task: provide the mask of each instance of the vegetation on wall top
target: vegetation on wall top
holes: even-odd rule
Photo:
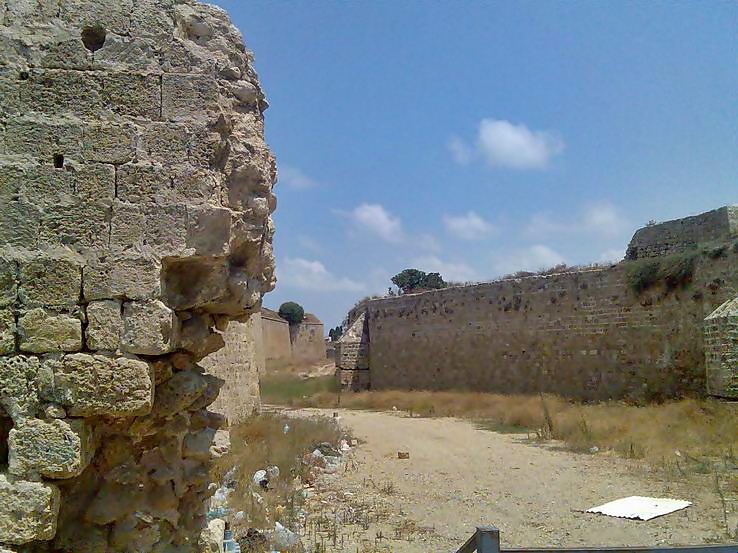
[[[300,324],[304,319],[305,312],[302,306],[295,302],[285,302],[280,307],[278,312],[280,317],[288,321],[290,325]]]

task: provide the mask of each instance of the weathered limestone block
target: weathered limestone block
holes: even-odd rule
[[[208,200],[216,197],[219,187],[217,181],[210,172],[199,170],[174,168],[170,169],[159,164],[141,163],[129,163],[121,166],[118,171],[118,197],[121,201],[135,204],[146,203],[154,203],[159,205],[203,203]]]
[[[218,111],[218,86],[215,80],[208,76],[169,74],[164,74],[162,82],[162,114],[164,118],[171,121],[194,120],[207,120],[213,118],[213,113]]]
[[[38,540],[48,540],[53,538],[55,534],[60,500],[60,492],[56,486],[38,482],[26,482],[7,475],[0,474],[0,543],[19,545]]]
[[[180,316],[183,320],[181,330],[179,344],[182,349],[186,350],[194,355],[196,359],[200,359],[215,351],[221,349],[224,345],[224,341],[221,334],[213,330],[213,318],[206,314],[190,314],[185,312]]]
[[[201,396],[205,393],[208,388],[208,381],[204,375],[190,371],[182,371],[174,374],[174,376],[156,388],[156,393],[153,413],[157,416],[169,416],[187,409]]]
[[[138,205],[124,203],[116,200],[114,204],[111,225],[110,245],[113,250],[125,250],[133,246],[141,249],[145,246],[149,247],[160,256],[181,256],[187,254],[186,210],[184,206],[178,205]]]
[[[21,314],[18,320],[18,330],[20,341],[20,349],[25,352],[34,353],[65,352],[73,352],[82,350],[82,324],[79,318],[62,313],[58,314],[43,309],[37,308]]]
[[[121,311],[121,303],[114,300],[104,300],[100,301],[94,301],[89,303],[86,310],[88,324],[86,330],[86,339],[87,347],[92,350],[99,350],[116,351],[120,343],[120,338],[123,328],[123,321]]]
[[[39,246],[45,249],[60,248],[70,245],[83,252],[101,249],[107,245],[109,207],[90,203],[83,200],[74,199],[72,203],[62,203],[45,208],[39,222]]]
[[[29,112],[36,112],[49,114],[85,117],[93,117],[102,115],[104,103],[101,94],[101,83],[89,76],[88,72],[83,71],[56,69],[34,70],[29,72],[29,77],[20,90],[20,97],[21,107]]]
[[[0,255],[0,307],[6,307],[15,305],[17,297],[17,279],[18,269],[16,260]]]
[[[121,339],[121,350],[131,353],[149,355],[162,355],[174,350],[178,341],[180,328],[179,320],[176,314],[161,301],[155,300],[143,302],[129,302],[124,304],[123,313],[123,333]]]
[[[191,432],[186,435],[183,444],[183,457],[199,460],[205,462],[211,457],[210,448],[214,440],[216,429],[212,428],[206,428],[195,432]]]
[[[65,407],[69,415],[74,417],[100,415],[123,416],[145,415],[150,412],[153,400],[153,375],[149,364],[143,361],[121,357],[112,359],[101,355],[70,354],[58,359],[49,359],[43,363],[39,376],[40,393],[45,400],[53,401]]]
[[[125,298],[133,300],[139,300],[156,298],[160,291],[160,280],[159,276],[161,264],[159,256],[148,253],[127,253],[116,254],[114,258],[110,256],[101,256],[95,259],[91,259],[85,269],[84,276],[84,298],[88,301],[118,298]]]
[[[223,550],[223,545],[225,526],[225,521],[218,519],[214,519],[209,522],[207,527],[201,533],[199,545],[200,549],[200,553],[219,553]]]
[[[16,424],[35,415],[39,404],[36,382],[40,364],[38,358],[19,355],[15,356],[0,356],[0,403]]]
[[[16,330],[15,315],[11,309],[0,309],[0,355],[5,355],[15,351],[15,334]]]
[[[93,2],[86,0],[66,0],[59,5],[59,15],[60,19],[72,25],[81,27],[92,26],[102,26],[110,32],[121,34],[126,34],[130,29],[131,12],[133,11],[133,0],[100,0]]]
[[[21,155],[36,158],[49,163],[55,154],[61,154],[70,159],[80,159],[82,152],[82,128],[78,120],[53,118],[38,115],[24,116],[8,119],[5,144],[7,154]]]
[[[19,476],[27,476],[37,474],[47,478],[57,479],[68,478],[79,475],[86,467],[90,461],[95,450],[93,427],[83,419],[73,419],[65,420],[55,419],[48,422],[38,419],[29,419],[9,431],[9,473]]]
[[[39,254],[27,259],[20,260],[19,300],[26,308],[41,307],[74,306],[79,301],[80,295],[82,276],[79,262],[72,256]]]
[[[732,398],[738,398],[738,297],[724,303],[705,319],[703,330],[704,334],[706,366],[707,390],[709,394],[721,397]]]
[[[136,127],[131,124],[111,124],[97,123],[83,128],[83,154],[86,159],[92,161],[119,165],[129,162],[134,157],[137,136]],[[97,60],[99,54],[94,56]]]
[[[83,214],[95,218],[95,210],[81,209],[81,202],[98,207],[109,208],[115,195],[115,171],[112,165],[89,163],[81,166],[65,159],[65,168],[55,168],[49,164],[36,167],[33,166],[26,168],[20,191],[28,202],[43,205],[45,209],[62,206],[68,210],[82,210]],[[64,218],[68,220],[77,220],[69,214],[55,214],[55,218]],[[52,219],[45,213],[46,217],[42,217],[42,221]],[[63,149],[55,153],[66,155]],[[53,157],[49,156],[47,162],[51,162]],[[62,243],[69,245],[69,241]]]
[[[231,236],[232,213],[229,209],[210,206],[198,206],[187,209],[187,248],[194,248],[194,255],[213,256],[220,256],[228,253]]]

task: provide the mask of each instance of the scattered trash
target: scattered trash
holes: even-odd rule
[[[340,443],[340,448],[339,446],[340,451],[345,452],[349,451],[351,448],[351,447],[346,440],[341,440]]]
[[[410,453],[408,452],[398,451],[397,454],[397,458],[400,459],[409,459],[410,457]]]
[[[241,551],[240,545],[233,539],[233,534],[231,530],[224,530],[223,551],[226,553],[240,553]]]
[[[614,517],[642,520],[645,521],[689,507],[693,504],[688,501],[663,498],[656,498],[637,496],[632,496],[612,501],[597,507],[590,508],[585,512],[601,514]]]
[[[267,479],[270,481],[277,479],[280,475],[280,470],[278,466],[270,466],[266,468]]]
[[[283,433],[286,434],[290,431],[290,426],[287,424],[285,424],[283,428]]]
[[[396,411],[398,410],[396,406],[393,406],[392,409],[392,411]]]
[[[239,544],[244,551],[265,551],[267,548],[268,541],[266,537],[262,532],[255,528],[249,528],[247,531],[246,536],[239,539]]]
[[[340,453],[334,446],[327,442],[322,442],[316,446],[316,451],[318,451],[325,456],[340,457],[341,455]]]
[[[300,541],[300,536],[296,533],[284,527],[278,522],[276,522],[274,532],[273,530],[272,539],[273,545],[278,549],[287,549],[296,546]]]
[[[245,517],[246,516],[244,511],[237,511],[233,516],[233,520],[236,521],[240,521],[244,519]]]
[[[594,446],[590,448],[589,451],[591,454],[594,454],[599,452],[599,448],[596,446]]]
[[[255,472],[252,478],[253,484],[257,485],[266,490],[268,488],[268,484],[267,471],[262,469]]]
[[[353,447],[356,447],[358,444],[358,440],[356,439],[351,439],[350,445]]]

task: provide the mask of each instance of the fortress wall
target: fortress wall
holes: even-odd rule
[[[682,252],[698,245],[715,241],[720,242],[726,242],[732,238],[738,237],[738,206],[727,206],[698,215],[647,226],[638,230],[629,244],[626,257],[630,259],[662,256]]]
[[[687,288],[668,291],[662,285],[637,295],[627,285],[628,262],[605,269],[531,277],[369,301],[367,306],[371,389],[462,389],[510,393],[550,392],[580,399],[669,397],[684,394],[704,394],[705,372],[702,331],[703,319],[723,302],[738,295],[737,254],[733,248],[725,257],[714,260],[701,255],[692,282]]]
[[[223,386],[218,397],[210,407],[212,411],[223,414],[230,424],[237,423],[257,411],[260,403],[259,376],[263,371],[263,352],[262,323],[260,313],[255,313],[245,322],[231,321],[223,335],[225,344],[223,348],[204,358],[200,363],[210,373],[224,380],[228,384]]]
[[[306,319],[298,325],[294,325],[289,329],[292,353],[292,361],[295,363],[301,363],[306,364],[326,361],[326,350],[323,324],[312,317],[313,318],[306,317]]]
[[[269,310],[262,309],[262,321],[263,343],[265,362],[265,368],[279,367],[287,365],[291,359],[291,347],[289,326],[288,322]]]

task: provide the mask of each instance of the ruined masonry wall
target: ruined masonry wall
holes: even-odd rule
[[[267,370],[274,368],[280,368],[288,365],[291,360],[291,347],[289,323],[270,310],[262,310],[262,326],[265,357],[265,366]]]
[[[200,364],[210,373],[224,380],[226,384],[221,389],[219,396],[211,406],[210,410],[224,415],[230,424],[236,424],[260,409],[259,376],[263,369],[262,321],[259,313],[255,313],[244,323],[231,321],[223,335],[225,343],[224,347],[203,359]]]
[[[297,325],[293,325],[289,330],[290,331],[291,353],[291,362],[299,364],[306,364],[317,363],[326,361],[326,350],[324,334],[324,327],[322,323],[311,320],[306,320]]]
[[[640,229],[636,232],[628,247],[626,257],[631,259],[663,256],[682,252],[694,248],[699,244],[714,242],[724,243],[738,237],[738,206],[726,206],[709,212],[698,215],[647,226]]]
[[[0,549],[28,552],[196,552],[207,497],[211,442],[224,417],[207,410],[224,382],[197,362],[230,341],[229,320],[248,325],[264,294],[274,287],[272,250],[275,164],[263,137],[263,112],[267,105],[253,68],[253,59],[222,9],[185,0],[0,0],[0,447]]]
[[[627,286],[627,262],[605,269],[531,277],[369,301],[367,305],[371,389],[466,389],[505,393],[527,393],[550,392],[581,399],[629,398],[644,399],[692,394],[701,395],[705,393],[705,365],[702,332],[704,318],[724,302],[738,296],[738,251],[732,247],[720,259],[701,255],[690,287],[668,291],[662,285],[637,295]]]
[[[738,399],[738,297],[725,303],[708,316],[705,322],[704,331],[705,354],[707,389],[711,395],[727,398]]]

